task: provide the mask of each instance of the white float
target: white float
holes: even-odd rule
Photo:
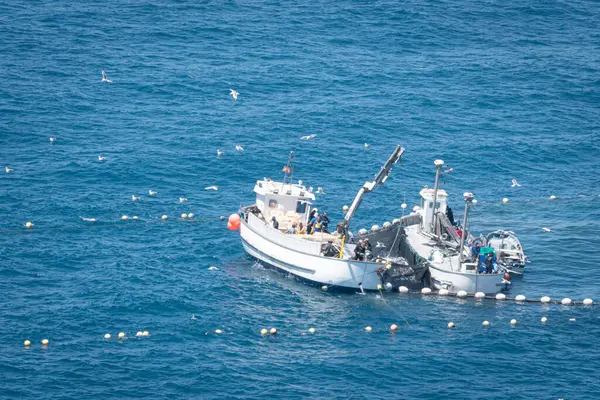
[[[583,304],[588,306],[593,304],[593,300],[591,298],[587,298],[583,300]]]
[[[548,319],[548,318],[544,316],[545,317],[542,317],[540,321],[542,322],[540,323],[547,323]]]
[[[182,213],[184,214],[181,214],[181,218],[183,219],[187,219],[188,215],[186,213]]]
[[[390,222],[386,221],[387,222],[384,222],[382,226],[384,227],[382,228],[387,228],[391,226],[392,224]]]
[[[268,334],[268,330],[264,328],[262,328],[260,333],[262,334],[260,335],[266,335]]]
[[[277,334],[277,329],[275,328],[271,328],[270,330],[270,334],[273,335]]]
[[[162,215],[161,218],[163,220],[167,220],[168,218],[168,216],[166,215]]]
[[[564,298],[563,300],[562,298],[561,304],[564,305],[570,305],[572,304],[572,300],[569,298]]]
[[[509,201],[509,199],[507,198],[503,198],[502,201],[502,203],[508,203]]]
[[[408,293],[409,291],[409,289],[408,288],[404,286],[400,286],[398,289],[400,293]]]
[[[456,296],[460,298],[463,298],[467,296],[469,294],[466,291],[462,290],[461,290],[457,292]]]
[[[551,200],[553,200],[557,198],[555,195],[552,195],[548,198]]]
[[[393,324],[390,326],[390,330],[392,331],[396,331],[398,328],[399,327],[395,324]]]
[[[316,329],[311,327],[308,331],[310,334],[314,334],[316,331]]]
[[[516,319],[512,319],[510,322],[511,325],[515,325],[517,324],[517,320]]]
[[[455,325],[454,322],[449,322],[447,326],[451,329],[454,328]]]
[[[29,347],[31,344],[32,343],[28,340],[25,340],[24,342],[24,346]]]
[[[105,339],[108,340],[112,337],[111,336],[110,333],[106,333],[104,336]]]
[[[327,291],[328,287],[325,285],[324,285],[321,287],[322,291],[325,291],[323,292]]]
[[[423,294],[430,294],[432,292],[430,288],[426,287],[422,289],[421,292]]]
[[[371,228],[372,231],[378,231],[380,229],[379,225],[373,225]]]
[[[393,287],[391,283],[390,282],[386,282],[388,283],[385,283],[385,288],[387,291],[391,291]]]
[[[481,299],[485,298],[485,293],[481,292],[476,292],[478,293],[475,293],[474,297],[477,299]]]
[[[490,325],[489,321],[486,320],[482,322],[482,326],[487,327]]]
[[[515,300],[521,302],[526,300],[526,297],[523,295],[517,295],[515,298]]]
[[[369,326],[365,327],[365,329],[366,332],[371,332],[372,330],[373,329]]]
[[[49,344],[49,340],[47,339],[42,339],[41,343],[43,346],[47,346]]]
[[[543,303],[549,303],[551,302],[551,298],[548,296],[544,296],[539,300]]]
[[[449,293],[450,292],[446,289],[441,289],[438,291],[438,295],[443,296],[447,296]]]
[[[502,293],[498,293],[496,296],[496,299],[499,300],[504,300],[506,299],[506,295]]]

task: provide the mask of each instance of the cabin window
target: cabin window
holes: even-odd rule
[[[273,209],[278,207],[278,201],[274,199],[270,199],[268,204],[269,208]]]
[[[298,201],[297,204],[296,209],[296,213],[300,214],[304,214],[306,210],[307,202],[303,201]]]

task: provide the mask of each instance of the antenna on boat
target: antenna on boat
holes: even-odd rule
[[[293,182],[293,176],[295,165],[295,155],[294,150],[291,150],[289,155],[287,164],[283,167],[282,172],[284,172],[284,175],[282,183],[282,192],[284,187],[284,186],[287,182],[291,186]]]
[[[465,206],[463,220],[463,227],[461,239],[460,243],[459,258],[459,264],[462,263],[462,259],[465,239],[467,235],[467,222],[469,206],[471,205],[474,198],[473,193],[467,192],[463,194],[465,202]]]
[[[438,159],[434,161],[434,164],[436,168],[436,174],[434,187],[433,200],[433,210],[432,227],[432,231],[435,235],[436,229],[435,230],[436,225],[436,220],[437,214],[436,215],[437,200],[437,194],[438,190],[440,173],[442,168],[444,164],[443,160]]]

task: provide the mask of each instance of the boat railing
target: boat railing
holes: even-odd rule
[[[272,243],[285,247],[292,250],[315,255],[319,255],[321,252],[321,242],[313,242],[300,239],[296,235],[283,233],[275,229],[263,220],[253,214],[248,214],[248,226],[254,231]]]

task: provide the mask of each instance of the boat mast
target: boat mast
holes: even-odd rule
[[[463,226],[461,239],[460,243],[459,258],[459,268],[462,262],[464,243],[467,234],[467,229],[466,231],[468,214],[469,207],[472,202],[474,198],[474,193],[466,192],[463,194],[465,202],[465,206],[463,220]]]
[[[284,171],[284,175],[282,183],[282,188],[281,190],[283,191],[284,186],[287,180],[290,186],[291,186],[293,182],[293,176],[295,165],[295,155],[293,149],[290,153],[287,164],[286,164],[282,170],[283,173]]]
[[[435,236],[436,233],[436,219],[437,215],[436,211],[437,203],[437,194],[438,190],[440,173],[442,168],[444,164],[444,161],[439,159],[434,161],[434,164],[436,168],[436,174],[434,187],[433,200],[433,206],[432,227],[432,231]]]
[[[367,193],[373,191],[378,186],[384,184],[392,170],[392,165],[396,164],[400,159],[405,149],[398,145],[390,157],[382,167],[375,177],[374,181],[368,181],[361,187],[349,209],[344,219],[344,237],[348,237],[349,228],[351,220],[357,209],[362,201],[363,196]]]

